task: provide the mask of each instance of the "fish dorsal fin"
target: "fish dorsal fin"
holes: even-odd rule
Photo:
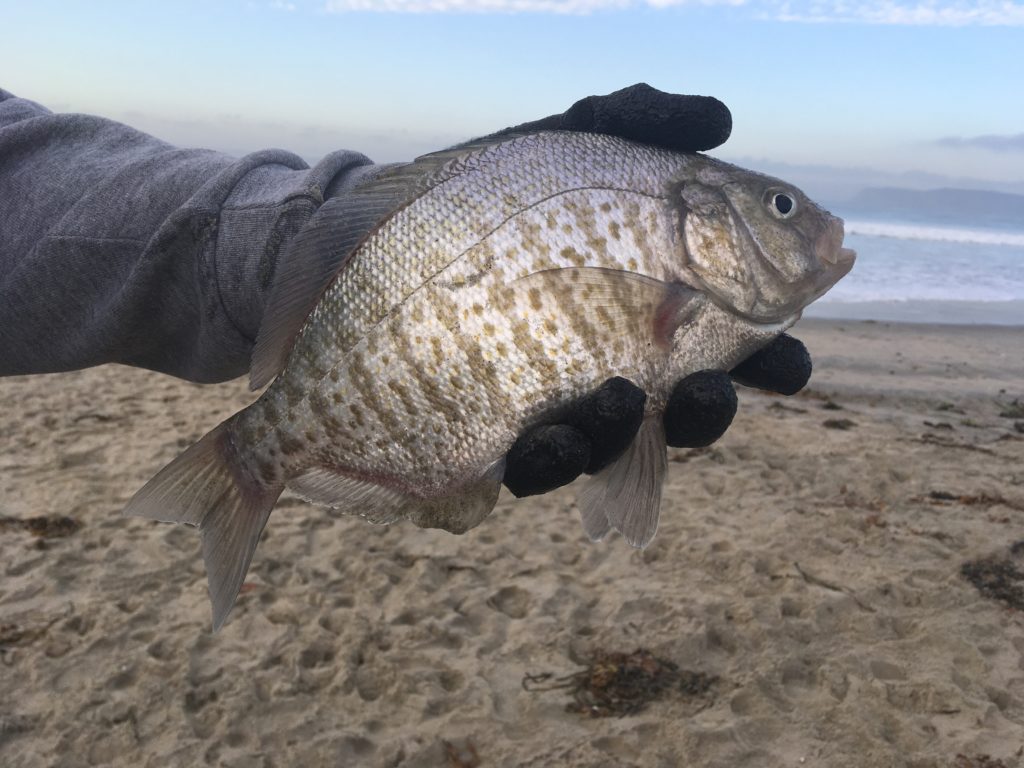
[[[261,388],[283,370],[295,341],[305,322],[323,294],[359,247],[386,219],[426,191],[463,171],[459,161],[480,150],[512,139],[503,137],[499,139],[483,139],[423,156],[410,163],[369,170],[369,178],[325,202],[296,237],[279,262],[254,348],[250,372],[250,386],[253,390]]]
[[[641,340],[645,343],[651,339],[666,352],[670,349],[674,332],[688,320],[705,299],[704,293],[677,282],[672,283],[634,272],[601,267],[566,267],[534,272],[511,282],[511,288],[518,292],[537,288],[559,298],[560,303],[573,302],[591,319],[599,322],[601,330],[611,335]]]
[[[667,452],[663,425],[660,417],[651,415],[646,418],[633,442],[624,454],[610,466],[588,479],[578,498],[578,503],[585,531],[592,540],[601,540],[611,528],[618,530],[632,547],[645,548],[654,537],[658,526],[662,487],[667,467]]]
[[[358,189],[325,202],[297,235],[279,263],[253,352],[249,386],[255,390],[265,385],[283,369],[295,340],[307,318],[325,291],[361,243],[387,216],[405,201],[400,196],[392,197],[380,190],[368,189],[362,192]]]

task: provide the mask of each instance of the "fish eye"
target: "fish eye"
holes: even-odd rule
[[[796,213],[797,204],[794,197],[784,192],[775,192],[770,194],[769,207],[772,214],[781,219],[788,219]]]

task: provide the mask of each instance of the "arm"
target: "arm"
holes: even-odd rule
[[[146,367],[204,383],[232,378],[246,372],[279,255],[331,194],[341,194],[365,172],[371,161],[356,152],[335,152],[310,169],[298,156],[270,149],[238,159],[211,151],[178,149],[120,123],[83,115],[58,115],[0,89],[0,292],[0,375],[62,371],[110,362]],[[646,394],[622,378],[612,380],[578,403],[568,423],[538,427],[523,435],[509,453],[505,484],[518,496],[542,493],[609,464],[630,444],[639,426]],[[727,140],[732,120],[726,105],[710,97],[673,95],[639,84],[614,93],[580,100],[565,113],[500,131],[569,130],[601,132],[678,150],[703,151]],[[669,443],[680,447],[710,444],[726,430],[737,408],[730,376],[722,372],[702,372],[684,379],[675,389],[665,418]],[[784,335],[732,372],[741,383],[791,394],[802,388],[810,374],[810,359],[801,343]]]
[[[330,154],[312,169],[293,153],[270,149],[238,159],[213,151],[176,148],[120,123],[88,115],[58,114],[0,89],[0,371],[0,375],[63,371],[112,362],[145,367],[201,382],[225,380],[246,373],[278,255],[351,169],[370,163],[364,155],[342,151]]]

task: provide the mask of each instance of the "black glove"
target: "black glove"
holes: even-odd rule
[[[712,97],[664,93],[642,82],[604,96],[589,96],[577,102],[564,113],[507,128],[491,135],[498,138],[502,135],[554,130],[601,133],[678,151],[694,152],[707,150],[723,144],[730,136],[732,124],[731,113],[722,102]]]
[[[571,482],[582,473],[592,474],[607,466],[622,454],[636,435],[642,420],[646,393],[626,379],[616,377],[608,381],[592,393],[574,402],[556,424],[538,426],[522,434],[507,454],[504,484],[517,497],[544,493]],[[745,385],[790,395],[800,391],[811,375],[811,361],[804,344],[788,335],[782,335],[739,365],[730,374],[720,371],[700,371],[680,380],[670,396],[664,415],[667,443],[674,447],[699,447],[709,445],[723,435],[736,413],[737,401],[733,380]]]

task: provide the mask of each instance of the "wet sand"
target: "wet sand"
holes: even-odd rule
[[[377,527],[284,497],[270,520],[238,604],[223,631],[212,636],[198,536],[188,529],[118,516],[131,494],[186,445],[251,399],[242,381],[203,388],[147,372],[112,366],[68,374],[0,380],[0,764],[7,768],[45,766],[702,766],[951,766],[1024,767],[1024,543],[1024,463],[1024,329],[804,321],[794,332],[809,345],[817,367],[809,389],[790,399],[740,389],[740,411],[729,434],[709,450],[672,450],[660,531],[647,551],[634,551],[615,535],[599,545],[586,541],[573,506],[574,488],[522,502],[505,495],[485,523],[462,537],[403,525]],[[633,715],[599,718],[568,710],[569,690],[524,690],[526,675],[571,676],[598,653],[639,649],[715,681],[705,691],[671,689]],[[36,516],[70,516],[81,526],[29,524]]]

